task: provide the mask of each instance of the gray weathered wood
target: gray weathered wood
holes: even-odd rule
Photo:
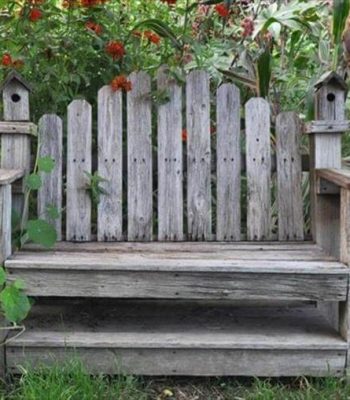
[[[293,240],[303,240],[304,236],[303,227],[304,227],[303,214],[302,182],[301,159],[300,144],[301,132],[300,121],[296,113],[292,112],[278,114],[276,121],[276,129],[277,177],[278,203],[278,236],[280,241]]]
[[[168,96],[168,101],[158,106],[158,214],[158,238],[160,241],[169,240],[183,240],[183,170],[182,137],[182,89],[176,82],[167,72],[166,67],[163,67],[158,73],[158,91],[165,91]]]
[[[4,169],[0,169],[0,185],[6,185],[10,184],[23,177],[24,173],[24,171],[19,169],[15,170],[11,169],[11,170]]]
[[[325,251],[339,258],[340,254],[340,231],[339,227],[340,207],[340,198],[336,195],[321,195],[317,193],[318,189],[317,179],[315,169],[324,168],[341,168],[341,133],[338,134],[334,133],[322,133],[310,135],[310,189],[312,233],[315,241],[324,248]],[[317,120],[336,121],[345,121],[345,90],[340,78],[333,73],[332,78],[318,84],[315,96],[315,116]],[[338,304],[318,304],[334,327],[338,327]]]
[[[4,169],[23,169],[26,175],[30,172],[31,152],[30,136],[25,134],[18,134],[14,135],[9,133],[3,133],[1,136],[1,146],[0,167]],[[12,79],[7,82],[3,89],[3,109],[4,119],[6,122],[13,121],[17,122],[26,121],[28,127],[33,126],[28,122],[30,118],[29,97],[29,90],[17,79]],[[24,180],[22,183],[16,186],[15,194],[13,196],[13,209],[20,215],[27,215],[27,209],[23,210],[24,204]]]
[[[89,241],[91,237],[91,199],[87,189],[89,183],[89,179],[85,172],[91,173],[91,153],[92,131],[91,108],[90,104],[84,100],[74,100],[68,107],[67,157],[67,197],[66,240],[71,241]]]
[[[305,124],[304,129],[304,133],[309,134],[317,134],[322,133],[326,134],[331,133],[341,133],[346,132],[350,130],[350,121],[346,120],[342,121],[327,120],[323,121],[313,121]]]
[[[219,307],[203,305],[164,303],[159,307],[150,302],[98,303],[92,308],[78,301],[69,301],[53,308],[51,304],[35,307],[27,324],[28,330],[8,346],[7,359],[9,368],[12,372],[25,361],[36,364],[44,362],[50,364],[56,359],[61,362],[68,357],[80,357],[92,373],[125,373],[155,375],[259,375],[264,376],[307,375],[323,376],[342,375],[344,371],[346,344],[337,332],[330,327],[315,309],[298,309],[294,310],[241,308],[232,309],[230,305]]]
[[[191,240],[211,240],[212,230],[211,199],[211,167],[210,130],[210,99],[209,76],[206,71],[193,71],[187,76],[186,93],[187,108],[186,109],[187,131],[188,136],[187,143],[187,207],[188,229],[188,238]]]
[[[152,240],[153,225],[152,215],[153,201],[152,197],[153,193],[152,182],[152,141],[151,106],[151,81],[149,75],[143,71],[136,73],[132,73],[129,78],[132,84],[132,89],[127,96],[127,111],[128,115],[127,122],[128,170],[128,240],[133,241],[148,241]]]
[[[12,204],[11,185],[6,184],[4,185],[0,185],[0,265],[2,265],[6,259],[10,256],[12,252],[11,247],[11,218]]]
[[[261,98],[252,98],[246,105],[246,125],[247,177],[247,203],[247,228],[248,240],[268,240],[270,236],[271,224],[271,161],[270,138],[270,110],[268,102]]]
[[[0,134],[25,134],[35,136],[37,136],[37,127],[35,124],[28,122],[20,122],[4,121],[0,121]]]
[[[39,189],[37,203],[38,213],[39,217],[44,218],[50,222],[55,227],[57,234],[57,239],[61,241],[62,235],[62,218],[61,214],[62,210],[62,181],[63,133],[62,120],[57,115],[51,114],[46,114],[39,120],[39,157],[49,157],[55,162],[54,169],[49,173],[41,173],[42,183],[42,187]],[[59,218],[51,220],[47,212],[48,205],[56,208],[60,214]]]
[[[232,84],[225,84],[220,86],[217,92],[217,211],[216,232],[217,240],[224,241],[239,241],[241,237],[240,186],[241,177],[240,138],[240,93],[238,88]]]
[[[101,187],[105,190],[107,194],[102,194],[98,206],[98,223],[97,228],[99,241],[112,241],[121,240],[123,235],[122,212],[122,155],[123,139],[122,135],[123,131],[122,104],[122,91],[113,92],[110,86],[105,86],[99,90],[98,99],[98,174],[107,181],[101,183]]]

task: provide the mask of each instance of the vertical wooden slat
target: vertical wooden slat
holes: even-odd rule
[[[47,114],[42,117],[39,122],[39,157],[51,157],[55,163],[54,169],[49,173],[42,173],[42,186],[38,192],[38,215],[48,219],[47,210],[47,206],[54,206],[61,214],[62,206],[62,167],[63,137],[62,120],[57,115],[51,114]],[[62,236],[62,218],[60,217],[50,222],[55,226],[58,240],[61,240]]]
[[[174,80],[170,78],[166,71],[166,66],[158,71],[158,91],[166,90],[169,99],[165,104],[161,104],[158,108],[158,239],[162,241],[165,240],[183,240],[183,170],[182,147],[182,89]]]
[[[304,240],[303,227],[302,180],[300,143],[301,135],[301,127],[300,120],[297,114],[293,112],[286,112],[278,115],[276,121],[276,130],[277,174],[278,202],[278,237],[280,241],[293,240]]]
[[[247,179],[247,203],[247,234],[248,240],[268,240],[270,237],[271,221],[271,161],[270,138],[270,110],[268,102],[261,98],[251,98],[246,105],[246,157]]]
[[[107,181],[100,184],[108,194],[101,196],[98,206],[98,241],[109,241],[122,240],[122,135],[123,126],[122,113],[122,92],[113,92],[110,86],[106,86],[100,89],[98,96],[98,174]]]
[[[91,238],[91,199],[87,189],[89,180],[84,171],[91,173],[91,150],[92,132],[91,107],[89,103],[84,100],[75,100],[68,107],[67,153],[67,204],[66,239],[69,241],[89,241]]]
[[[217,240],[224,241],[239,241],[241,233],[240,185],[241,175],[240,128],[240,93],[238,88],[232,84],[225,84],[220,86],[217,92],[217,226],[216,230]]]
[[[211,240],[212,229],[211,202],[211,170],[210,127],[210,103],[209,74],[203,71],[193,71],[188,75],[186,88],[187,104],[187,131],[188,135],[187,144],[187,202],[188,224],[188,236],[189,240]]]
[[[151,101],[150,97],[151,87],[151,81],[149,75],[143,71],[136,73],[132,73],[129,78],[132,84],[132,90],[128,92],[127,101],[127,122],[128,170],[128,239],[131,241],[151,241],[153,229],[152,224],[152,148]]]
[[[11,218],[12,204],[11,185],[4,185],[0,187],[0,247],[0,266],[11,254]]]

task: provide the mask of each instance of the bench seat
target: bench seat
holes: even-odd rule
[[[27,293],[32,296],[95,297],[120,298],[177,299],[217,300],[222,299],[236,300],[345,301],[347,295],[348,279],[348,270],[346,266],[327,255],[315,244],[306,242],[294,243],[273,242],[265,243],[240,242],[236,243],[198,242],[164,243],[160,242],[138,243],[127,242],[121,243],[75,243],[61,242],[53,250],[43,251],[34,246],[28,247],[10,257],[5,264],[11,279],[21,279],[26,283]]]

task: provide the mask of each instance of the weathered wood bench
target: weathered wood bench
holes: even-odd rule
[[[67,158],[63,157],[63,122],[57,115],[44,115],[39,122],[39,154],[55,159],[55,171],[43,178],[44,184],[38,195],[38,215],[45,215],[47,204],[65,210],[64,217],[54,221],[60,242],[50,251],[31,245],[11,255],[11,184],[30,169],[30,142],[36,127],[29,122],[29,93],[27,84],[16,74],[11,74],[3,86],[4,121],[0,123],[1,145],[0,185],[1,253],[11,279],[19,278],[25,281],[28,294],[38,298],[23,334],[5,347],[6,369],[13,372],[24,362],[50,362],[74,355],[81,357],[92,372],[119,372],[152,375],[248,375],[271,376],[306,375],[343,375],[348,367],[349,341],[349,322],[348,309],[350,233],[350,173],[341,169],[341,135],[350,128],[345,116],[346,83],[334,73],[327,74],[315,85],[316,121],[303,125],[295,112],[278,114],[272,133],[269,103],[262,98],[252,98],[245,106],[244,127],[241,120],[240,92],[234,84],[223,84],[217,89],[216,116],[212,118],[208,73],[194,70],[187,77],[185,92],[162,68],[158,75],[158,90],[166,89],[169,99],[156,107],[157,121],[152,121],[151,80],[145,72],[133,73],[130,77],[134,89],[125,96],[107,86],[98,91],[98,147],[92,139],[92,108],[85,100],[75,100],[68,106],[67,127]],[[310,136],[310,190],[313,239],[305,240],[302,191],[302,159],[300,144],[302,132]],[[93,169],[105,180],[95,220],[86,173]],[[13,208],[23,209],[23,185],[17,184],[13,186]],[[278,203],[278,212],[271,212],[272,186]],[[247,194],[241,202],[242,182],[247,184]],[[216,136],[211,135],[211,119],[216,121]],[[279,221],[273,232],[272,217]],[[97,153],[97,168],[91,166]]]

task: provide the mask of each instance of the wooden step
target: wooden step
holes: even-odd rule
[[[219,306],[210,304],[197,303],[132,300],[59,300],[46,299],[35,306],[26,326],[26,332],[8,344],[6,350],[6,358],[9,371],[17,372],[19,365],[29,364],[50,363],[73,357],[81,359],[91,372],[113,374],[121,372],[144,375],[178,375],[287,376],[305,375],[310,376],[340,375],[344,374],[347,344],[321,315],[316,308],[283,308],[269,307],[261,308],[233,307],[229,304]]]
[[[325,254],[316,245],[309,243],[224,243],[87,243],[81,244],[61,243],[52,251],[38,251],[35,247],[19,252],[5,262],[11,279],[22,279],[26,284],[28,294],[34,296],[139,298],[191,299],[271,300],[312,301],[316,300],[333,301],[345,301],[348,283],[348,268]]]

